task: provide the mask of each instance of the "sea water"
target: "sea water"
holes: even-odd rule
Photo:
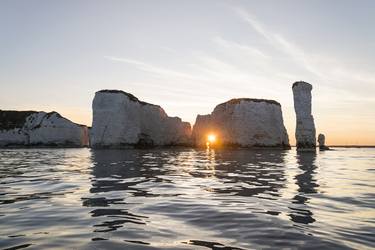
[[[287,151],[272,150],[214,149],[99,150],[83,149],[0,149],[0,249],[228,249],[370,249],[375,247],[375,148],[336,148],[332,151],[299,153],[293,148]]]

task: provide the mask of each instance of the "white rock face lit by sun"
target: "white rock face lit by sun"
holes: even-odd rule
[[[314,122],[314,119],[312,115],[312,107],[311,103],[312,97],[311,93],[312,89],[312,85],[303,81],[299,81],[294,83],[292,88],[293,92],[294,100],[294,107],[296,115],[296,129],[295,134],[296,140],[297,150],[315,150],[316,146],[316,134]]]
[[[125,92],[117,90],[101,90],[96,93],[93,102],[93,120],[91,132],[91,146],[96,148],[101,147],[116,147],[139,146],[155,146],[178,145],[184,145],[189,143],[191,128],[189,123],[183,122],[177,117],[169,117],[161,107],[138,100],[135,96]]]
[[[0,146],[50,146],[77,147],[88,146],[89,142],[88,130],[86,126],[81,125],[74,123],[55,112],[45,113],[47,112],[25,111],[0,111]]]
[[[283,121],[281,106],[278,102],[271,100],[242,98],[240,99],[233,99],[227,102],[218,105],[210,115],[198,115],[195,124],[193,128],[192,137],[193,142],[198,146],[202,146],[206,144],[208,135],[212,133],[216,135],[217,143],[228,146],[253,147],[259,146],[262,147],[276,147],[289,148],[289,142],[287,133]]]

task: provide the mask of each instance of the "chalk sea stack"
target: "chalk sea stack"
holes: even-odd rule
[[[63,117],[56,112],[49,112],[51,113],[32,111],[10,111],[0,110],[0,146],[46,146],[69,147],[81,147],[88,146],[89,142],[88,128],[86,126],[77,124]]]
[[[325,135],[323,134],[319,134],[318,137],[319,149],[322,151],[326,150],[330,150],[330,148],[325,145]]]
[[[109,148],[161,146],[188,145],[190,141],[191,129],[190,124],[182,121],[177,117],[169,117],[163,109],[159,106],[141,101],[131,94],[118,90],[102,90],[95,93],[95,95],[92,106],[93,112],[93,120],[91,132],[91,146],[95,148]]]
[[[294,83],[292,87],[294,100],[294,107],[296,115],[296,129],[295,133],[297,150],[302,151],[316,151],[316,134],[314,122],[314,119],[312,115],[312,105],[311,103],[312,97],[311,93],[312,89],[312,85],[303,81],[299,81]]]
[[[198,115],[192,133],[192,141],[197,146],[204,146],[207,142],[207,135],[211,133],[215,134],[217,138],[218,144],[225,146],[252,147],[267,147],[290,148],[288,136],[283,121],[281,106],[278,102],[271,100],[243,98],[228,100],[230,101],[217,105],[211,114],[205,115]]]

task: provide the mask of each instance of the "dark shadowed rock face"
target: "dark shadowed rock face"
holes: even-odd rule
[[[27,117],[38,112],[34,111],[18,111],[0,110],[0,130],[8,130],[16,128],[21,128],[24,126]]]
[[[311,90],[312,88],[312,87],[309,83],[302,81],[298,81],[294,83],[293,82],[292,89],[298,86],[302,86],[301,85],[305,88],[307,88]]]
[[[324,151],[325,150],[329,150],[329,146],[328,148],[325,144],[325,135],[323,134],[319,134],[318,137],[319,149]]]

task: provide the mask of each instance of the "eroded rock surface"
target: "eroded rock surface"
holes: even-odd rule
[[[312,89],[312,85],[303,81],[299,81],[294,83],[292,88],[293,92],[294,100],[294,107],[296,115],[296,129],[295,133],[297,150],[315,150],[316,146],[316,134],[314,122],[314,119],[312,115],[312,107],[311,103],[312,97],[311,93]]]
[[[190,143],[191,128],[189,123],[183,122],[177,117],[169,117],[163,109],[159,106],[141,101],[131,94],[117,90],[101,90],[96,93],[92,104],[93,112],[93,120],[91,132],[91,146],[96,148],[107,147],[113,147],[154,146],[186,145]]]
[[[45,113],[47,112],[25,111],[0,111],[0,146],[50,146],[79,147],[88,146],[89,142],[88,130],[86,126],[74,123],[55,112]]]
[[[283,121],[281,106],[278,102],[271,100],[257,99],[242,98],[238,99],[233,99],[227,102],[218,105],[210,115],[198,115],[192,133],[192,140],[196,146],[204,146],[207,142],[207,136],[210,134],[215,134],[217,138],[217,143],[226,146],[253,147],[274,147],[289,148],[289,142],[287,133]]]

